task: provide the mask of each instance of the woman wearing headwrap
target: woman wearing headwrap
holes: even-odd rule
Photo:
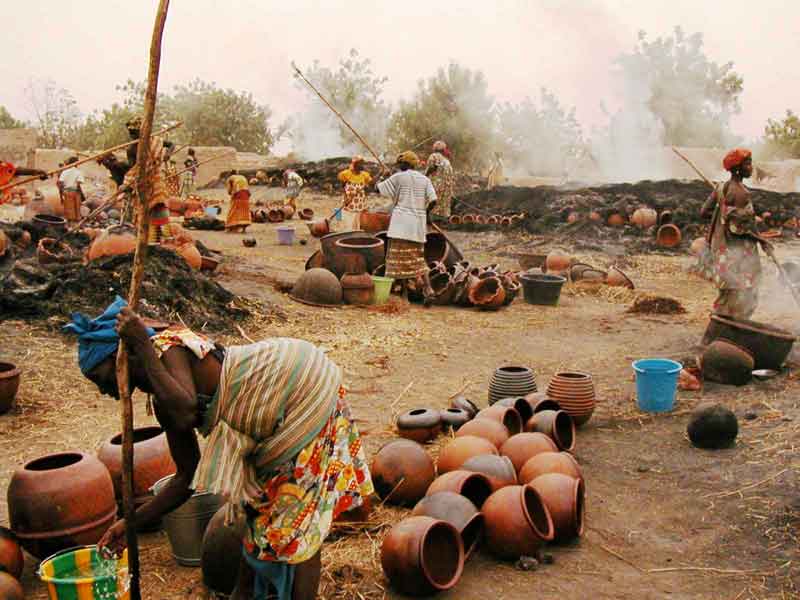
[[[266,599],[271,591],[280,600],[315,599],[320,576],[320,548],[338,514],[364,505],[373,488],[357,428],[349,417],[339,368],[316,346],[298,339],[275,338],[248,345],[224,348],[183,327],[170,328],[157,333],[147,328],[141,318],[119,298],[96,320],[77,314],[66,328],[79,336],[79,368],[103,393],[119,398],[114,365],[120,336],[130,350],[130,387],[154,396],[155,416],[165,431],[177,473],[164,489],[136,511],[137,526],[146,527],[185,502],[195,489],[223,494],[229,501],[229,519],[235,510],[243,510],[246,522],[242,565],[234,599]],[[120,553],[125,545],[125,520],[112,525],[98,544],[104,552]],[[195,428],[209,439],[203,451],[199,448]]]
[[[357,155],[353,157],[349,168],[342,171],[338,174],[338,180],[344,184],[344,198],[342,212],[343,220],[342,231],[355,231],[360,229],[360,213],[367,208],[366,188],[372,183],[372,175],[364,169],[364,160],[362,156]]]
[[[248,181],[245,176],[239,174],[235,168],[231,173],[226,182],[227,191],[230,197],[230,207],[227,215],[225,227],[227,232],[233,232],[237,231],[243,234],[251,223],[251,217],[249,205],[250,194]]]
[[[717,186],[701,209],[701,216],[706,217],[710,215],[712,219],[707,240],[709,249],[709,277],[718,286],[719,294],[714,304],[714,311],[718,314],[739,319],[748,319],[756,309],[758,302],[758,287],[761,275],[761,266],[758,251],[758,244],[770,255],[773,251],[772,245],[758,235],[750,191],[743,185],[743,180],[752,175],[752,153],[746,149],[739,148],[729,151],[723,161],[723,167],[731,173],[729,181]]]
[[[442,219],[449,219],[451,212],[451,206],[455,183],[454,172],[450,161],[447,157],[447,147],[444,141],[436,141],[433,145],[433,151],[427,161],[426,175],[430,178],[436,192],[437,200],[431,214]]]

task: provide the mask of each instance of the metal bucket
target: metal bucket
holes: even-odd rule
[[[222,495],[205,492],[195,492],[186,502],[176,509],[163,517],[163,524],[171,546],[173,556],[179,564],[186,566],[200,566],[203,546],[202,541],[208,523],[224,502]],[[169,475],[156,482],[151,489],[157,494],[175,475]]]

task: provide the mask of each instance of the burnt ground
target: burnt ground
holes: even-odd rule
[[[576,455],[584,470],[587,487],[587,532],[578,543],[548,549],[555,562],[528,573],[480,553],[467,564],[460,583],[442,599],[613,598],[798,598],[800,513],[798,434],[800,430],[799,372],[794,365],[778,378],[738,388],[708,384],[701,392],[680,392],[674,413],[652,417],[636,411],[630,362],[655,355],[690,360],[706,325],[714,291],[711,285],[686,273],[691,260],[686,254],[661,255],[578,250],[578,257],[599,266],[618,261],[643,292],[676,297],[688,312],[676,315],[629,314],[634,294],[626,290],[568,287],[557,308],[533,307],[519,299],[499,313],[483,313],[462,308],[395,305],[393,311],[356,308],[321,309],[295,303],[273,286],[298,275],[317,242],[286,247],[276,245],[275,224],[253,226],[257,248],[243,248],[239,236],[215,232],[196,232],[208,247],[224,250],[226,259],[215,278],[233,293],[281,305],[287,319],[259,315],[241,321],[242,331],[252,339],[275,335],[303,337],[326,348],[345,371],[350,401],[370,454],[392,438],[390,413],[421,406],[446,407],[449,398],[460,391],[485,406],[488,382],[494,367],[517,362],[533,366],[542,388],[558,368],[576,368],[594,373],[600,402],[591,421],[579,431]],[[19,363],[25,371],[16,409],[0,418],[0,489],[6,486],[15,467],[44,453],[74,449],[92,450],[118,430],[118,406],[81,377],[75,362],[75,343],[34,321],[0,321],[0,359]],[[381,509],[365,531],[339,527],[324,548],[323,598],[401,598],[389,589],[380,571],[379,545],[386,526],[406,513],[398,509]],[[199,570],[175,566],[164,533],[142,535],[145,598],[204,598]],[[570,246],[568,237],[545,238],[518,231],[452,233],[467,258],[480,264],[499,262],[502,268],[517,268],[516,248]],[[684,434],[691,410],[703,401],[722,401],[739,416],[740,434],[735,447],[720,451],[694,450]],[[770,278],[757,319],[797,329],[797,310]],[[34,576],[35,561],[28,556],[23,581],[28,599],[43,600],[47,592]],[[303,195],[300,200],[322,214],[330,211],[336,199]],[[243,335],[235,328],[218,337],[225,343],[244,343]],[[137,425],[151,422],[140,396],[136,414]],[[800,254],[796,244],[783,243],[781,255]],[[7,507],[0,502],[0,523],[7,523]],[[301,238],[306,236],[304,224],[294,221]]]

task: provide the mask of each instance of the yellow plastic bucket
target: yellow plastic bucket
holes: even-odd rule
[[[394,280],[393,278],[372,275],[371,277],[374,285],[373,299],[372,304],[378,305],[386,303],[389,298]]]
[[[61,551],[42,561],[36,573],[47,586],[50,600],[129,600],[129,585],[127,549],[120,559],[103,559],[96,546],[86,546]]]

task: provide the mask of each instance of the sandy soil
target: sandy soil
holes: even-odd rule
[[[579,543],[549,548],[555,562],[529,573],[480,553],[469,562],[457,587],[440,597],[467,600],[491,597],[510,599],[545,598],[797,598],[800,591],[798,540],[800,516],[798,437],[800,414],[796,368],[775,379],[738,388],[707,384],[702,392],[680,392],[675,412],[655,418],[636,411],[630,361],[644,357],[691,358],[705,326],[714,292],[710,284],[685,274],[688,257],[630,256],[626,267],[639,289],[678,297],[689,312],[678,316],[625,314],[632,294],[566,289],[557,308],[532,307],[520,300],[496,314],[449,307],[423,308],[401,304],[391,313],[352,307],[321,309],[298,304],[273,288],[273,281],[297,276],[318,242],[310,238],[307,245],[277,246],[274,225],[255,225],[251,232],[258,241],[256,249],[243,248],[240,235],[202,232],[196,236],[210,247],[225,251],[226,260],[217,277],[233,291],[281,304],[287,319],[254,317],[241,327],[253,339],[276,335],[301,337],[325,347],[346,372],[350,401],[371,453],[392,437],[390,413],[417,407],[444,407],[459,390],[481,405],[486,405],[488,379],[495,367],[512,362],[533,366],[542,388],[558,368],[576,368],[593,373],[601,401],[591,421],[580,430],[575,455],[583,467],[587,486],[587,531]],[[0,358],[20,364],[25,370],[16,408],[0,418],[0,488],[4,489],[16,467],[45,453],[75,449],[91,452],[119,429],[118,407],[81,376],[76,364],[74,343],[37,323],[0,322]],[[338,530],[324,550],[323,598],[396,598],[380,572],[379,542],[390,522],[402,518],[404,510],[382,510],[366,531]],[[145,598],[204,598],[199,570],[175,566],[164,533],[142,535],[143,585]],[[720,401],[734,410],[741,421],[736,447],[716,452],[693,449],[684,434],[690,411],[703,401]],[[476,263],[500,262],[503,267],[518,268],[504,253],[531,239],[490,233],[453,235],[466,257]],[[757,319],[786,325],[797,313],[773,283]],[[34,577],[35,560],[28,555],[23,583],[29,599],[45,599],[47,590]],[[300,201],[323,215],[334,206],[334,199],[308,195]],[[218,337],[227,343],[243,343],[242,334],[234,330]],[[138,397],[137,426],[150,422]],[[607,258],[597,254],[582,257],[602,266]],[[7,524],[7,506],[0,502],[0,523]],[[303,223],[294,221],[300,238],[308,238]]]

